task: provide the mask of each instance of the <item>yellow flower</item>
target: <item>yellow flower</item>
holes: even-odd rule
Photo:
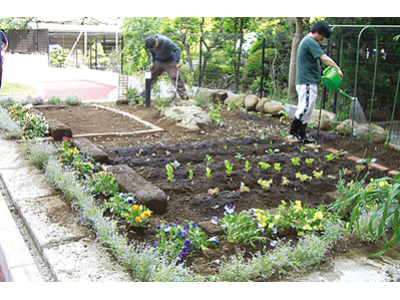
[[[136,223],[142,223],[142,221],[140,217],[136,217],[135,219]]]
[[[267,225],[267,223],[261,223],[260,227],[261,226],[263,228],[265,228]]]
[[[275,225],[276,224],[272,223],[271,224],[270,223],[268,227],[270,228],[268,229],[272,229]]]
[[[307,226],[306,224],[303,228],[303,230],[307,231],[311,231],[312,229],[312,227],[311,226],[307,224]]]
[[[383,180],[385,181],[381,181],[380,180],[379,185],[380,188],[384,188],[388,186],[388,185],[387,181]]]
[[[148,210],[142,213],[142,215],[143,217],[141,218],[149,218],[151,216],[151,212]]]
[[[296,214],[301,212],[302,211],[301,202],[302,201],[295,201],[295,207],[296,205],[295,212]]]
[[[139,206],[138,205],[134,205],[132,208],[133,212],[134,211],[138,210]]]
[[[322,220],[324,217],[322,212],[320,211],[316,212],[314,215],[314,219],[317,220]]]
[[[281,216],[279,214],[274,217],[275,221],[278,221],[279,220]]]
[[[261,223],[266,223],[267,219],[264,215],[261,220]]]

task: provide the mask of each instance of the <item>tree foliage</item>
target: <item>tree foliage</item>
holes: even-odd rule
[[[36,17],[8,17],[4,18],[0,18],[0,28],[6,31],[12,29],[30,29],[29,22],[33,21]]]

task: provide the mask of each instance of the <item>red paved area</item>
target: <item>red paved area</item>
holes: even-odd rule
[[[72,80],[74,81],[46,82],[41,82],[41,87],[45,90],[46,94],[46,99],[54,95],[58,96],[63,99],[68,95],[76,94],[80,97],[82,101],[87,100],[94,100],[107,99],[110,92],[116,88],[116,87],[108,85],[90,81],[84,80]]]

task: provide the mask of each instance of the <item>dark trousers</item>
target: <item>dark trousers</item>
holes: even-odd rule
[[[177,73],[176,62],[174,61],[162,63],[156,61],[154,64],[154,67],[152,71],[151,88],[152,88],[157,81],[159,76],[165,71],[166,72],[167,72],[173,84],[173,85],[175,89],[176,83]],[[184,81],[183,80],[180,72],[179,71],[178,83],[177,92],[178,94],[182,99],[187,96],[187,92],[184,85]]]
[[[0,89],[1,91],[2,83],[3,68],[3,62],[1,58],[0,59]]]

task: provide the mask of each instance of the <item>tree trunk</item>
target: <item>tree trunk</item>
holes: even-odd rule
[[[296,91],[296,79],[297,61],[297,57],[298,47],[302,39],[303,35],[303,18],[301,17],[296,17],[296,31],[292,44],[292,48],[290,64],[289,76],[288,97],[291,99],[295,99],[297,94]]]

